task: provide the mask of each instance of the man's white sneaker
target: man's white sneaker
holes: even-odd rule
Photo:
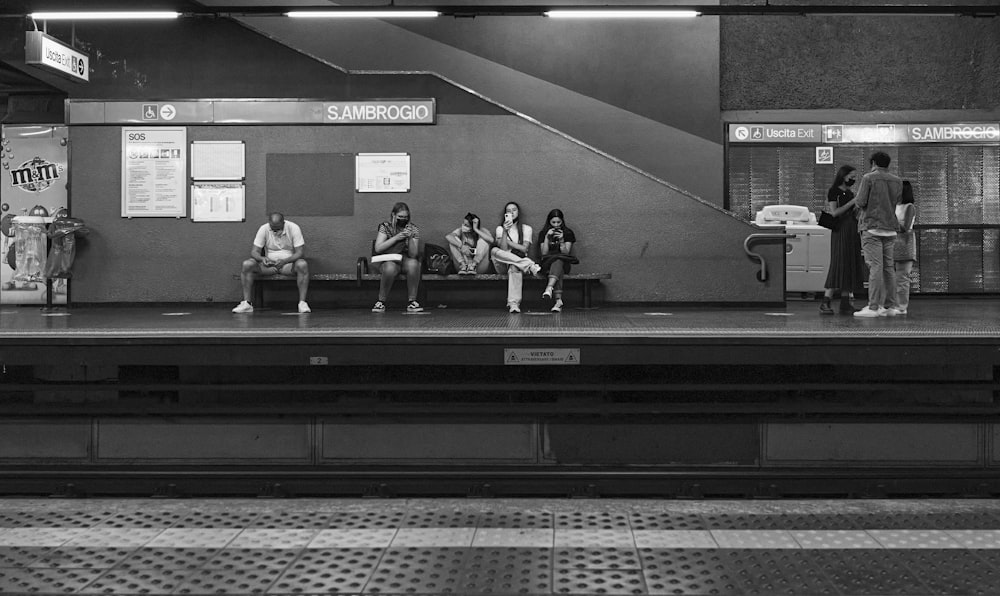
[[[866,318],[876,318],[880,316],[878,310],[874,310],[869,307],[870,306],[866,306],[858,311],[853,313],[853,317]]]
[[[304,301],[300,301],[298,304],[298,312],[302,314],[308,313],[312,312],[308,304]]]
[[[232,313],[243,314],[252,313],[254,310],[253,306],[247,301],[243,300],[236,307],[232,309]]]
[[[509,312],[513,314],[520,313],[521,311],[519,305],[515,303],[511,303],[507,306],[509,307]]]
[[[893,317],[899,314],[899,310],[893,307],[888,308],[879,308],[878,312],[878,316],[883,317]]]
[[[897,308],[896,310],[898,311],[897,314],[900,315],[907,315],[907,309],[903,309]]]

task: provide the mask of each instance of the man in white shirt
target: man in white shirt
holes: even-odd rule
[[[311,313],[306,300],[309,278],[308,264],[304,258],[304,240],[299,226],[291,221],[286,221],[281,213],[275,212],[268,215],[268,223],[261,225],[254,239],[250,257],[243,262],[241,276],[243,292],[243,301],[231,311],[240,314],[252,313],[254,309],[251,303],[253,283],[256,275],[290,275],[295,272],[299,294],[298,313]]]

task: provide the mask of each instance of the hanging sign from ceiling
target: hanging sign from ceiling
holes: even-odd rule
[[[40,31],[27,31],[26,35],[25,52],[25,63],[34,65],[77,82],[89,82],[89,56]]]

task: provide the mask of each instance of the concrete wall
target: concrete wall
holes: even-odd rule
[[[266,213],[265,155],[269,153],[330,153],[366,151],[401,151],[411,153],[413,191],[406,194],[354,194],[354,215],[333,217],[299,216],[291,209],[285,215],[302,226],[313,272],[353,272],[357,256],[368,254],[378,223],[387,219],[394,201],[406,200],[424,241],[443,244],[443,235],[457,227],[466,211],[475,211],[489,224],[496,225],[506,200],[520,201],[525,222],[539,229],[548,210],[559,207],[578,236],[579,271],[612,271],[615,277],[606,284],[605,300],[629,302],[770,302],[782,300],[782,277],[778,275],[765,284],[755,281],[756,265],[743,254],[742,241],[753,230],[733,217],[516,116],[442,115],[435,126],[406,127],[278,126],[189,126],[188,140],[245,140],[248,151],[246,223],[194,223],[186,219],[120,218],[120,128],[115,126],[71,126],[74,213],[92,226],[85,253],[81,250],[74,279],[74,300],[85,302],[139,302],[232,301],[239,297],[238,283],[232,279]],[[780,246],[763,246],[772,263],[781,263]]]

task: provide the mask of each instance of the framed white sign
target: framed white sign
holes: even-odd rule
[[[191,185],[191,219],[195,222],[239,222],[245,220],[245,188],[243,182],[201,182]]]
[[[195,180],[243,180],[245,176],[245,143],[241,141],[193,141],[191,145],[191,178]]]
[[[356,155],[356,191],[360,193],[401,192],[410,192],[410,156],[406,153],[361,153]]]
[[[833,147],[829,146],[819,146],[815,148],[815,163],[829,165],[834,163],[834,154]]]
[[[159,127],[136,128],[122,127],[122,171],[121,188],[122,198],[121,217],[185,217],[187,205],[186,195],[187,183],[186,174],[187,154],[186,129]]]

